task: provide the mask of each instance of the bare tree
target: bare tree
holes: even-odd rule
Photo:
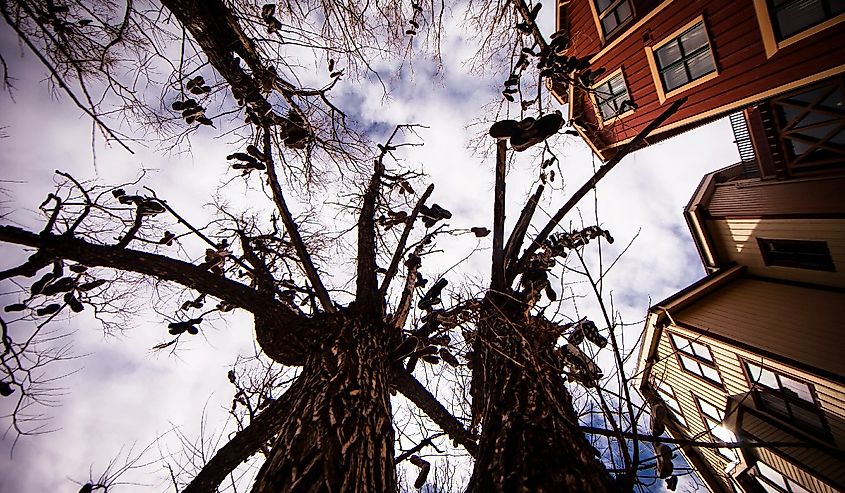
[[[487,60],[508,52],[509,70],[502,99],[518,101],[526,119],[498,121],[489,131],[497,139],[490,285],[463,293],[457,303],[442,309],[446,278],[425,280],[420,269],[436,238],[457,234],[488,235],[485,227],[451,231],[443,223],[452,213],[430,201],[433,185],[418,193],[422,177],[398,164],[397,155],[419,143],[415,125],[399,125],[387,140],[372,147],[329,97],[343,76],[340,58],[351,72],[372,73],[370,54],[404,45],[409,36],[425,33],[437,47],[442,6],[379,1],[366,10],[341,1],[254,6],[246,2],[163,0],[160,6],[127,2],[114,26],[115,4],[78,2],[67,5],[47,2],[0,2],[5,21],[48,68],[52,81],[89,115],[107,138],[130,147],[131,137],[117,134],[107,120],[115,108],[136,111],[135,122],[156,121],[158,130],[175,140],[228,117],[244,135],[227,159],[245,177],[261,175],[260,189],[273,207],[269,220],[221,205],[214,223],[197,227],[142,181],[111,187],[82,182],[67,173],[42,205],[45,225],[37,232],[10,225],[0,226],[0,240],[32,252],[26,261],[0,272],[0,279],[19,283],[20,301],[5,308],[18,317],[3,323],[3,392],[19,400],[11,419],[27,418],[26,410],[52,391],[38,376],[43,363],[67,357],[65,346],[48,331],[55,315],[92,309],[106,322],[120,313],[122,275],[136,275],[181,286],[179,302],[162,310],[169,316],[168,337],[158,350],[175,349],[181,340],[198,334],[206,321],[239,308],[253,315],[256,344],[267,359],[261,378],[251,380],[233,370],[228,377],[235,389],[233,411],[238,431],[201,464],[187,485],[172,471],[174,485],[186,492],[213,492],[243,462],[258,452],[266,457],[251,491],[397,491],[396,464],[406,460],[419,470],[417,488],[426,482],[431,466],[424,453],[446,436],[475,460],[469,491],[630,491],[642,466],[640,441],[668,442],[657,434],[642,436],[636,425],[645,408],[630,391],[625,370],[626,348],[616,338],[617,323],[610,310],[604,310],[607,338],[587,319],[546,316],[537,301],[557,297],[547,278],[559,259],[608,233],[598,225],[556,234],[559,222],[628,154],[683,103],[675,103],[595,173],[527,243],[530,226],[545,185],[540,183],[525,205],[511,234],[505,239],[505,173],[508,145],[517,152],[542,144],[542,169],[557,159],[545,142],[565,124],[559,112],[547,111],[546,81],[588,88],[601,70],[561,54],[562,33],[547,41],[534,22],[540,7],[520,1],[476,4],[476,22],[486,10],[492,19],[479,52]],[[345,206],[354,216],[354,273],[346,284],[329,278],[321,252],[330,239],[308,231],[309,216],[294,216],[289,201],[293,183],[318,186],[337,176],[348,176],[355,185]],[[167,67],[169,75],[153,105],[114,76],[118,50]],[[396,454],[391,392],[399,391],[436,425]],[[580,337],[612,349],[617,387],[603,390],[597,368],[575,340]],[[288,60],[294,49],[311,50],[329,69],[324,85]],[[434,380],[419,382],[424,370],[454,372],[454,402],[438,399]],[[10,334],[9,323],[34,326],[31,335]],[[35,342],[53,343],[53,353],[38,352]],[[447,470],[435,469],[446,488],[452,487]],[[601,301],[601,272],[590,283]],[[591,426],[593,412],[603,417],[602,426]],[[522,75],[533,79],[523,97]],[[277,367],[298,367],[294,377]],[[210,114],[214,97],[223,111]],[[38,430],[15,425],[21,435]],[[598,412],[582,404],[596,401]],[[592,397],[578,400],[586,387]]]

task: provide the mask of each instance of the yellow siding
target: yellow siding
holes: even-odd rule
[[[813,384],[821,407],[826,413],[836,445],[842,449],[845,443],[845,386],[788,366],[757,354],[728,345],[716,339],[671,324],[663,333],[658,344],[656,359],[651,374],[655,380],[661,380],[671,385],[688,425],[686,436],[696,439],[709,440],[708,432],[694,399],[698,397],[722,409],[726,408],[727,396],[741,396],[749,393],[750,389],[741,365],[741,358],[757,362],[782,373]],[[666,332],[671,331],[709,346],[724,384],[724,388],[712,384],[682,369]],[[791,448],[786,453],[794,453],[796,462],[810,465],[837,481],[845,481],[845,469],[839,461],[831,461],[830,457],[813,450]],[[787,462],[776,457],[766,461],[802,484],[820,493],[835,492],[829,485],[823,485],[810,475],[799,471]],[[722,479],[725,487],[730,491],[724,472],[727,461],[714,449],[698,449],[710,465],[714,474]],[[751,432],[763,440],[796,441],[794,436],[768,426],[764,428],[758,426]],[[675,320],[688,321],[686,315],[688,310],[672,316]],[[753,417],[743,421],[743,425],[754,425]],[[750,310],[742,314],[747,318],[757,310]],[[753,400],[746,404],[753,408]]]
[[[714,219],[706,221],[721,262],[734,262],[748,267],[749,273],[762,276],[840,287],[845,287],[845,219]],[[764,265],[756,237],[774,239],[818,240],[827,242],[836,271],[829,272],[805,269]]]
[[[833,487],[822,481],[798,467],[789,461],[785,460],[771,450],[761,448],[757,450],[760,459],[774,469],[800,484],[814,493],[840,493],[840,490]]]
[[[814,366],[840,376],[845,376],[845,359],[841,350],[845,347],[845,293],[813,289],[773,282],[741,278],[729,283],[674,315],[678,320],[763,350]]]

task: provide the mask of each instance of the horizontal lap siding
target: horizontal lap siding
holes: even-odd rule
[[[747,266],[749,273],[762,276],[845,288],[845,219],[763,219],[712,219],[707,221],[707,227],[711,234],[721,259]],[[756,237],[774,239],[819,240],[826,241],[836,270],[835,272],[765,265]]]
[[[705,441],[711,441],[710,436],[695,402],[695,396],[703,399],[714,405],[724,408],[727,397],[724,390],[709,383],[683,370],[680,365],[665,332],[659,343],[658,350],[659,362],[652,368],[652,374],[656,380],[661,380],[671,385],[688,426],[686,429],[679,427],[683,432],[686,438],[692,438]],[[712,473],[724,481],[724,468],[727,462],[715,449],[696,448],[709,465]],[[720,355],[714,355],[722,373],[726,361]],[[724,486],[730,491],[729,483],[725,481]]]
[[[791,462],[783,458],[772,450],[761,448],[757,450],[758,458],[768,465],[797,482],[814,493],[837,493],[841,491],[829,485],[803,470],[797,467]]]
[[[569,54],[580,57],[586,56],[599,51],[601,46],[601,42],[589,3],[590,0],[573,0],[568,5],[570,44]]]
[[[845,344],[845,319],[842,315],[845,304],[845,294],[751,279],[738,279],[675,315],[676,319],[701,328],[793,360],[803,362],[841,376],[845,374],[845,360],[841,351]]]
[[[654,80],[647,67],[643,34],[648,30],[653,43],[658,43],[676,30],[703,13],[720,73],[718,77],[680,94],[689,97],[688,101],[665,125],[707,112],[727,103],[750,97],[772,88],[845,64],[845,50],[838,49],[845,34],[844,22],[780,50],[770,59],[766,59],[758,22],[751,0],[733,1],[685,1],[675,0],[638,29],[626,32],[626,37],[600,57],[593,66],[606,68],[608,74],[622,66],[628,79],[629,92],[639,107],[633,114],[606,127],[596,139],[599,146],[630,138],[661,112],[672,99],[661,105],[657,98]],[[571,54],[585,56],[598,51],[598,34],[587,0],[574,0],[569,6],[573,16],[573,34]],[[595,123],[595,117],[584,111],[591,123]],[[637,10],[637,20],[646,14]]]
[[[710,216],[721,217],[751,216],[781,214],[845,214],[845,177],[820,180],[759,181],[755,180],[724,183],[716,185],[712,196],[706,205]]]
[[[682,370],[665,331],[658,347],[659,360],[652,370],[654,376],[671,384],[688,425],[686,436],[709,440],[703,420],[694,400],[698,397],[724,409],[727,397],[732,396],[737,399],[749,399],[742,404],[752,408],[756,407],[747,392],[751,389],[741,368],[740,358],[757,361],[784,374],[790,375],[813,384],[820,406],[825,412],[836,446],[843,448],[845,442],[845,386],[827,380],[731,346],[720,341],[680,327],[671,326],[668,330],[707,345],[710,349],[724,384],[724,390]],[[803,464],[820,473],[833,482],[843,481],[845,470],[840,462],[816,449],[806,448],[789,448],[781,452],[791,456],[794,462]],[[744,413],[743,427],[761,441],[793,442],[800,439],[800,434],[792,435],[767,423],[748,413]],[[823,492],[836,491],[808,474],[798,470],[783,459],[778,459],[778,470],[787,471],[782,467],[790,467],[789,475],[814,491]],[[721,477],[727,461],[714,449],[698,448],[716,475]],[[672,315],[677,320],[689,322],[686,311]],[[702,328],[718,332],[713,325]],[[757,329],[765,331],[765,327]]]

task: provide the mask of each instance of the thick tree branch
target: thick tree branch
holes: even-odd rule
[[[426,237],[414,250],[411,256],[406,263],[407,268],[406,280],[405,285],[395,312],[391,321],[392,325],[399,330],[405,325],[411,309],[414,291],[416,287],[416,275],[421,264],[420,255],[425,244],[425,240],[431,235],[426,235]]]
[[[674,102],[630,141],[626,144],[585,183],[575,193],[555,214],[535,238],[512,269],[508,271],[507,280],[509,284],[520,272],[524,271],[531,257],[547,238],[562,219],[585,195],[625,157],[640,146],[650,133],[658,127],[670,117],[686,102],[687,98],[683,97]]]
[[[498,140],[497,145],[495,175],[494,200],[493,243],[491,274],[491,290],[502,291],[505,287],[505,260],[503,242],[504,244],[505,201],[506,194],[505,187],[506,157],[507,140]]]
[[[362,206],[358,221],[357,248],[357,270],[356,303],[363,312],[375,314],[380,314],[383,309],[378,297],[378,288],[376,274],[375,215],[376,203],[384,167],[381,157],[374,162],[374,171],[363,197]]]
[[[56,259],[68,259],[88,266],[105,267],[147,275],[161,280],[174,282],[222,300],[251,312],[273,322],[272,326],[263,330],[284,331],[284,336],[276,337],[285,340],[286,346],[285,352],[300,353],[313,341],[319,323],[309,318],[299,316],[273,298],[250,287],[186,262],[161,255],[110,245],[99,245],[69,236],[49,234],[41,235],[11,226],[0,226],[0,241],[38,249],[39,263]],[[272,349],[264,348],[270,357],[282,362],[290,360],[290,356],[275,355]]]
[[[398,269],[399,264],[404,255],[404,252],[410,233],[417,218],[421,207],[427,200],[433,191],[434,184],[428,186],[424,193],[420,198],[407,220],[405,227],[383,280],[379,292],[380,300],[385,298],[387,290],[392,279],[395,275]]]
[[[456,442],[464,447],[471,456],[475,457],[477,453],[477,446],[476,439],[415,377],[399,366],[395,366],[393,372],[393,382],[401,393],[412,402]]]
[[[261,93],[258,85],[254,79],[244,71],[234,53],[240,57],[255,76],[263,74],[264,70],[257,52],[230,9],[220,0],[162,0],[162,4],[172,12],[182,26],[187,29],[202,49],[209,62],[231,86],[232,90],[253,107],[259,115],[266,115],[272,106]]]
[[[537,207],[540,198],[544,190],[544,185],[540,184],[534,194],[528,200],[522,210],[521,214],[514,227],[505,247],[504,258],[505,266],[508,268],[517,261],[518,250],[522,243]]]
[[[197,475],[181,493],[216,493],[220,485],[235,468],[259,450],[261,446],[272,438],[277,432],[283,421],[290,411],[290,404],[288,396],[292,391],[288,390],[285,394],[268,405],[266,409],[259,414],[243,429],[237,432],[225,445],[215,452],[214,456],[206,463]]]
[[[525,23],[529,25],[531,29],[531,34],[542,52],[548,49],[548,45],[534,19],[531,14],[531,12],[524,0],[513,0],[513,4]]]

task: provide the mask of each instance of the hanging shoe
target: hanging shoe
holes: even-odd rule
[[[511,145],[514,151],[520,152],[526,150],[534,145],[544,141],[559,131],[563,124],[563,118],[559,110],[554,112],[544,115],[533,123],[529,128],[517,133],[511,137]]]
[[[512,137],[518,129],[519,122],[515,120],[503,120],[495,123],[490,127],[489,134],[492,137],[498,140],[503,140]]]

